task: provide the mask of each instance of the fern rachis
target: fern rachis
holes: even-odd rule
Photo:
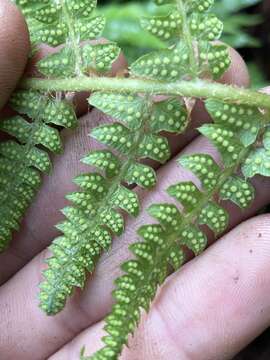
[[[62,209],[67,219],[56,226],[64,235],[55,239],[51,247],[52,255],[49,260],[40,294],[41,308],[50,315],[54,315],[63,308],[74,287],[84,287],[87,272],[93,272],[102,251],[110,248],[113,235],[121,235],[124,230],[124,219],[120,209],[136,217],[139,212],[139,200],[136,193],[126,185],[136,184],[147,189],[154,187],[156,180],[154,169],[141,163],[146,157],[164,164],[170,157],[169,143],[161,132],[183,133],[188,125],[188,108],[195,98],[203,99],[214,123],[202,126],[199,131],[215,145],[223,160],[219,166],[210,156],[202,153],[185,156],[180,159],[181,166],[193,172],[200,181],[200,188],[190,181],[172,185],[168,190],[169,195],[182,205],[181,210],[173,203],[154,204],[149,207],[149,214],[156,219],[157,223],[143,226],[137,231],[144,240],[130,246],[135,258],[123,264],[124,275],[117,280],[114,295],[116,302],[111,313],[106,320],[106,330],[108,334],[104,339],[105,347],[94,355],[90,359],[117,359],[138,322],[141,309],[148,310],[157,290],[172,269],[177,270],[185,260],[184,247],[189,248],[197,256],[207,246],[207,237],[201,225],[206,225],[215,237],[227,230],[229,217],[220,200],[229,200],[242,209],[248,208],[254,197],[254,189],[247,179],[259,174],[270,177],[269,115],[270,101],[267,95],[214,83],[203,79],[219,79],[230,65],[227,46],[213,42],[221,36],[222,24],[210,11],[214,0],[156,0],[156,5],[168,5],[167,15],[142,20],[142,25],[151,33],[169,42],[167,48],[144,55],[131,65],[129,78],[108,78],[106,74],[120,50],[115,43],[100,45],[79,44],[81,40],[98,36],[104,25],[104,18],[94,15],[95,1],[73,0],[51,1],[17,0],[28,18],[33,41],[45,41],[54,46],[66,40],[66,46],[57,53],[46,58],[38,64],[39,70],[49,79],[31,79],[22,81],[22,85],[26,90],[20,93],[17,110],[35,120],[30,126],[23,118],[7,119],[2,127],[21,142],[27,150],[41,144],[52,150],[58,150],[60,142],[55,129],[48,130],[47,122],[58,124],[49,111],[45,112],[46,117],[24,100],[35,96],[47,106],[52,97],[54,106],[59,103],[54,98],[52,91],[60,91],[64,99],[66,91],[92,90],[89,103],[114,119],[112,123],[98,126],[92,130],[91,136],[106,146],[101,150],[92,150],[82,161],[98,170],[80,175],[74,180],[81,190],[66,196],[73,205]],[[0,228],[10,232],[22,214],[24,206],[15,201]],[[9,160],[4,159],[1,171],[13,174]],[[155,95],[165,95],[165,100],[158,102],[152,101]],[[13,187],[3,176],[3,190]],[[32,167],[33,163],[23,163],[19,169]],[[19,168],[12,152],[13,168]],[[35,126],[44,131],[36,135]],[[21,207],[19,214],[14,208]],[[57,113],[60,118],[64,110]],[[9,159],[8,151],[3,155]]]

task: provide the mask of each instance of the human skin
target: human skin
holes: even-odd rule
[[[129,349],[124,350],[120,360],[222,360],[231,358],[270,325],[270,215],[255,216],[270,201],[269,180],[257,176],[253,181],[257,196],[252,206],[245,214],[233,205],[224,204],[232,216],[229,231],[197,258],[189,261],[181,270],[170,276],[159,292],[149,314],[143,317],[139,330],[131,340]],[[114,279],[120,274],[119,265],[129,257],[128,245],[137,239],[136,230],[141,224],[151,221],[144,210],[137,220],[128,220],[126,234],[115,240],[110,253],[103,256],[94,274],[90,276],[84,292],[77,290],[62,313],[54,317],[47,317],[38,307],[38,288],[45,259],[49,254],[46,248],[57,235],[54,225],[62,218],[59,209],[65,205],[64,195],[75,189],[71,179],[88,168],[78,161],[91,148],[100,146],[88,136],[91,127],[110,120],[96,110],[89,110],[85,104],[85,93],[77,98],[77,111],[80,116],[80,125],[76,131],[62,131],[66,153],[54,158],[54,171],[50,177],[44,177],[43,187],[23,222],[21,231],[15,237],[9,249],[0,258],[0,360],[77,360],[82,345],[87,345],[89,355],[101,346],[103,319],[112,306],[111,292]],[[26,25],[18,10],[7,0],[0,0],[0,105],[2,109],[26,68],[30,44]],[[190,173],[180,169],[173,159],[165,165],[157,169],[159,181],[155,190],[142,194],[143,208],[154,202],[166,201],[165,189],[171,184],[192,178]],[[209,153],[219,161],[219,157],[215,149],[194,130],[189,130],[186,134],[169,138],[174,155],[199,151]],[[231,50],[232,66],[223,78],[223,82],[245,87],[250,83],[245,63],[235,51]],[[199,103],[193,111],[191,128],[196,128],[209,118]],[[115,65],[115,72],[121,71],[126,65],[122,56]],[[53,50],[44,46],[39,53],[40,57]],[[28,64],[27,72],[34,72],[34,64]],[[5,108],[2,115],[9,111]]]

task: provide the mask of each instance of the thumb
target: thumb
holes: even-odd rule
[[[13,90],[14,90],[24,70],[27,60],[30,47],[29,36],[27,26],[21,13],[11,1],[7,0],[0,0],[0,21],[1,25],[0,34],[0,109],[4,106]]]

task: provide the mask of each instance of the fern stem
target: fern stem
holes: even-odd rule
[[[187,17],[187,12],[185,8],[185,6],[182,0],[177,0],[177,8],[182,18],[182,26],[183,38],[187,45],[189,53],[189,57],[191,73],[193,78],[196,78],[198,73],[198,67],[195,55],[192,38],[190,31],[190,30]]]
[[[63,15],[66,21],[69,31],[69,39],[71,47],[74,53],[75,59],[75,67],[76,75],[78,76],[82,76],[81,66],[81,62],[80,47],[79,45],[80,41],[76,34],[74,30],[74,25],[72,15],[70,15],[67,5],[65,0],[62,0],[62,3]]]
[[[21,88],[48,91],[105,91],[129,93],[141,93],[153,95],[158,94],[203,98],[211,98],[224,101],[231,102],[270,109],[270,96],[259,92],[242,88],[238,88],[233,86],[220,84],[198,79],[191,81],[181,81],[174,83],[166,83],[157,81],[137,79],[130,79],[102,77],[81,77],[79,78],[74,78],[58,80],[46,80],[34,78],[30,79],[25,79],[20,83]]]

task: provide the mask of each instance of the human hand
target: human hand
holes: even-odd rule
[[[156,299],[148,317],[144,319],[136,336],[132,339],[130,349],[124,351],[121,360],[179,359],[218,360],[229,359],[270,324],[269,299],[270,281],[269,270],[270,266],[269,215],[252,217],[269,202],[269,180],[258,177],[253,181],[258,194],[252,208],[245,214],[232,205],[226,207],[231,215],[230,231],[198,258],[192,260],[178,272],[169,277]],[[101,345],[102,319],[110,309],[112,301],[110,293],[113,288],[113,281],[119,274],[119,264],[129,257],[128,244],[136,240],[136,228],[149,220],[144,211],[137,220],[128,220],[126,235],[114,241],[112,252],[103,256],[95,273],[90,277],[83,295],[78,289],[63,312],[54,317],[46,317],[38,307],[38,285],[41,280],[41,272],[48,253],[45,249],[58,233],[53,227],[60,219],[59,209],[65,205],[64,194],[74,190],[72,178],[86,169],[79,161],[89,149],[99,146],[87,135],[99,122],[110,121],[95,109],[88,113],[83,94],[77,101],[77,112],[82,115],[79,128],[75,131],[63,131],[65,154],[55,158],[53,175],[45,178],[43,187],[25,219],[20,233],[16,235],[9,249],[0,256],[0,304],[1,308],[0,323],[0,360],[37,360],[41,359],[60,360],[77,359],[81,348],[85,343],[93,353]],[[4,104],[20,77],[26,62],[29,48],[28,34],[24,22],[15,8],[6,0],[0,0],[0,14],[2,27],[0,33],[0,106]],[[158,170],[159,183],[154,191],[146,193],[140,192],[144,208],[154,202],[158,203],[166,200],[165,189],[170,185],[183,180],[191,179],[190,173],[180,170],[173,159]],[[218,155],[214,148],[194,131],[188,131],[185,135],[169,137],[174,156],[188,152],[206,152],[218,159]],[[236,52],[232,51],[233,64],[222,81],[240,86],[248,86],[248,73],[242,60]],[[192,128],[196,128],[203,122],[209,120],[201,105],[193,111]],[[52,50],[44,46],[39,56]],[[117,68],[122,68],[124,64],[121,59]]]

